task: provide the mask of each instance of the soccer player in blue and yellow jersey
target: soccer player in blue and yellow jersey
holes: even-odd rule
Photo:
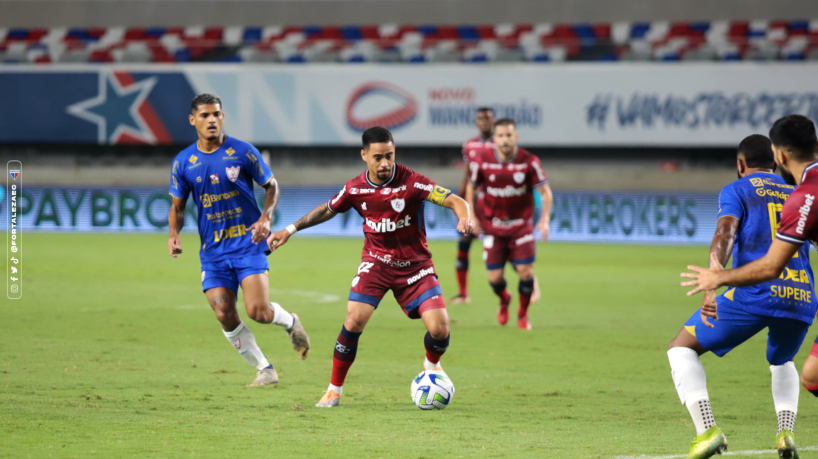
[[[279,189],[271,171],[261,158],[257,149],[248,143],[226,136],[222,131],[224,116],[220,99],[211,94],[201,94],[192,101],[190,123],[197,129],[198,141],[178,154],[172,164],[170,190],[173,199],[169,215],[170,236],[167,247],[174,258],[182,253],[179,231],[183,228],[186,202],[192,192],[198,211],[198,228],[201,241],[200,252],[203,290],[223,329],[224,335],[246,361],[259,371],[250,386],[260,386],[278,383],[277,373],[257,345],[253,334],[239,317],[236,305],[239,284],[243,290],[245,307],[250,318],[262,324],[274,323],[285,329],[298,356],[304,360],[310,351],[309,339],[297,315],[289,313],[277,303],[269,301],[267,248],[263,242],[270,231],[271,219],[279,197]],[[265,189],[264,210],[259,211],[253,192],[253,181]]]
[[[779,276],[758,284],[730,288],[717,297],[714,290],[707,290],[701,309],[691,317],[670,344],[668,354],[674,383],[681,401],[688,409],[698,433],[691,447],[689,458],[708,458],[727,449],[727,441],[715,422],[706,385],[706,376],[699,356],[709,351],[721,357],[762,330],[768,328],[767,358],[772,376],[772,393],[778,420],[778,434],[777,441],[780,457],[798,458],[793,433],[799,397],[799,376],[792,360],[798,351],[816,312],[813,274],[809,261],[808,245],[802,245],[789,260]],[[778,232],[782,209],[795,188],[775,173],[775,163],[770,139],[760,135],[751,135],[739,144],[737,163],[739,179],[723,188],[719,197],[719,216],[710,251],[712,266],[724,266],[732,254],[734,267],[741,267],[765,256]]]

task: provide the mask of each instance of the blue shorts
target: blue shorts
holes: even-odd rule
[[[799,350],[810,325],[799,320],[764,316],[749,313],[737,308],[719,302],[718,309],[718,321],[708,318],[714,328],[710,328],[703,324],[700,314],[700,310],[693,314],[685,324],[685,329],[695,337],[703,348],[721,357],[752,337],[765,328],[768,328],[768,336],[767,359],[771,365],[781,365],[792,360]]]
[[[225,287],[231,289],[234,293],[238,293],[238,287],[245,277],[255,274],[267,273],[269,268],[267,257],[264,255],[256,255],[229,259],[216,262],[202,263],[202,288],[204,292],[210,289],[220,287]]]

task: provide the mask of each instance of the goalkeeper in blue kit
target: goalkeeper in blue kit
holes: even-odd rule
[[[198,210],[202,288],[223,329],[224,335],[246,361],[257,369],[257,376],[250,386],[260,386],[278,383],[278,375],[256,343],[254,335],[239,317],[236,306],[238,287],[242,287],[247,315],[255,321],[264,324],[273,323],[285,329],[298,356],[305,360],[310,350],[309,339],[297,315],[284,310],[278,303],[269,302],[268,249],[264,242],[270,231],[271,219],[279,198],[279,187],[270,170],[261,158],[257,149],[250,144],[225,135],[222,131],[224,116],[220,99],[211,94],[201,94],[192,101],[189,122],[196,127],[199,139],[176,156],[172,164],[170,190],[172,201],[169,217],[170,234],[167,245],[173,258],[183,253],[179,233],[183,227],[186,203],[191,193]],[[266,191],[263,211],[259,211],[253,192],[253,180]]]

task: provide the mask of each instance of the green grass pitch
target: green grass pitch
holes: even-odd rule
[[[30,234],[24,238],[24,291],[22,301],[3,300],[0,339],[0,457],[55,457],[370,458],[508,457],[573,458],[685,454],[695,429],[674,390],[665,353],[667,344],[702,299],[686,299],[677,274],[689,263],[707,263],[707,248],[540,244],[537,268],[544,300],[531,307],[532,333],[495,323],[496,301],[487,283],[478,247],[472,247],[471,305],[450,306],[452,344],[442,363],[458,389],[451,405],[444,411],[422,412],[411,403],[410,380],[423,368],[423,323],[407,319],[388,294],[361,338],[357,360],[349,374],[341,407],[324,411],[313,407],[328,385],[334,343],[345,316],[346,295],[359,263],[361,240],[295,238],[270,258],[271,297],[301,316],[313,342],[312,355],[305,361],[297,360],[282,329],[248,322],[259,343],[281,376],[279,387],[248,388],[255,374],[225,339],[201,291],[196,235],[183,235],[184,256],[173,260],[167,253],[165,235],[106,235]],[[759,335],[724,358],[703,357],[715,414],[734,451],[772,449],[777,428],[771,395],[765,336]],[[796,433],[799,446],[818,446],[818,400],[802,389]],[[454,242],[430,243],[447,299],[455,293]],[[800,369],[816,333],[810,332],[795,364]],[[509,271],[509,284],[516,291],[517,277]],[[738,456],[772,458],[772,454]]]

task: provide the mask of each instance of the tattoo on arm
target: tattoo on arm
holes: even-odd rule
[[[295,223],[294,225],[299,231],[325,222],[333,218],[336,214],[329,209],[326,203],[323,203],[311,211]]]
[[[279,187],[275,178],[272,178],[268,184],[265,188],[265,200],[264,209],[263,213],[272,221],[274,213],[279,201],[280,193]]]
[[[726,266],[732,252],[735,240],[735,236],[738,229],[739,223],[738,219],[731,217],[722,217],[717,222],[717,228],[711,243],[710,252],[715,254],[722,267]],[[712,260],[708,265],[712,268]]]

